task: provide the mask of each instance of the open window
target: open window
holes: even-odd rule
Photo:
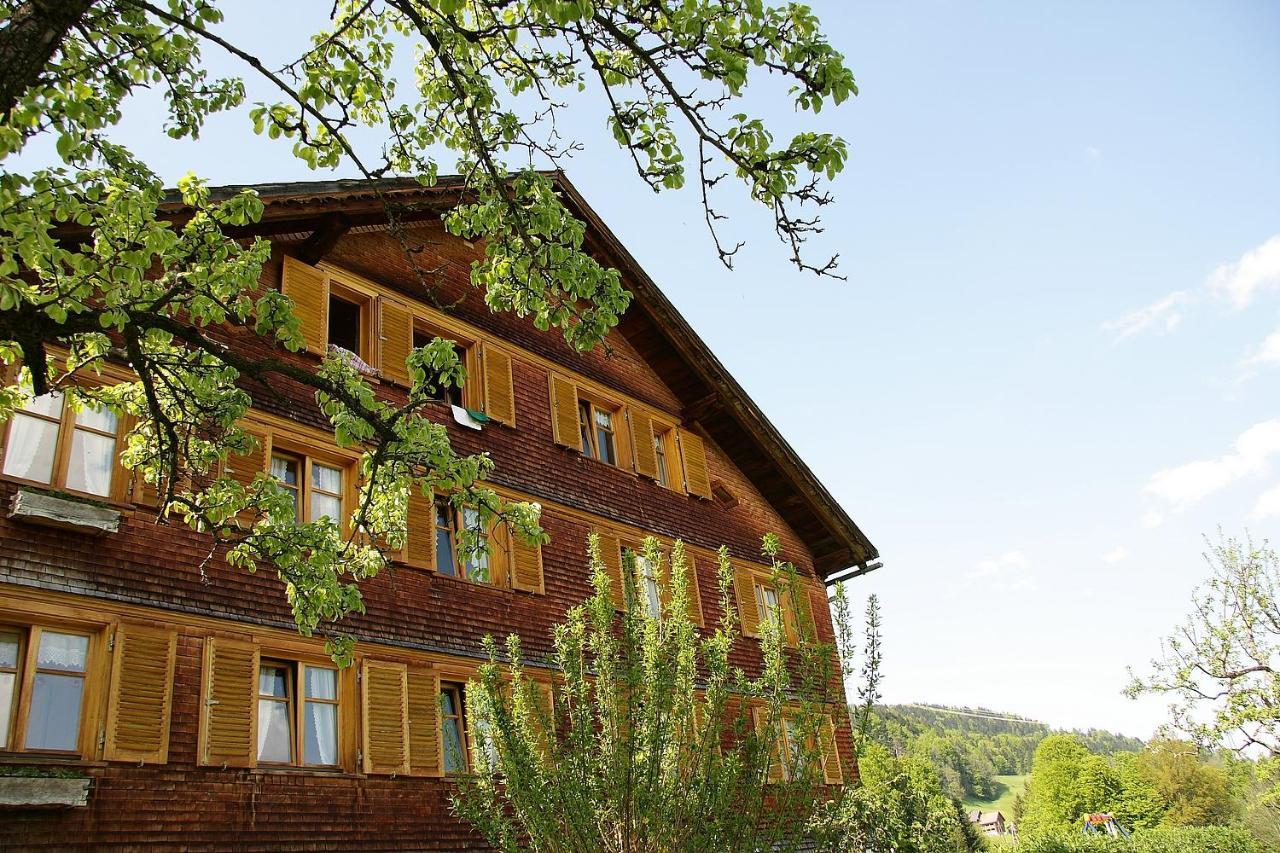
[[[413,348],[420,348],[427,345],[436,337],[453,341],[454,352],[465,372],[465,381],[463,387],[448,385],[437,379],[428,378],[428,384],[436,388],[436,397],[452,405],[477,411],[480,406],[478,390],[479,380],[478,371],[475,370],[475,347],[473,343],[465,341],[458,341],[454,335],[432,329],[421,322],[415,322],[413,334]]]
[[[373,299],[368,294],[331,280],[328,294],[327,317],[327,343],[330,349],[336,348],[356,356],[366,369],[374,363],[372,326],[373,316]]]
[[[474,581],[480,583],[493,584],[500,580],[494,570],[493,557],[493,545],[490,526],[481,523],[479,511],[473,508],[456,508],[447,498],[438,497],[433,501],[435,537],[436,569],[438,573]],[[469,549],[466,541],[473,538],[475,547]]]
[[[463,683],[441,681],[439,693],[443,765],[445,774],[455,775],[470,772],[470,757],[467,747],[467,735],[468,731],[464,698],[465,692]]]
[[[580,435],[582,451],[584,455],[615,466],[620,465],[622,450],[618,432],[622,415],[622,407],[599,398],[587,397],[579,393],[578,406]]]

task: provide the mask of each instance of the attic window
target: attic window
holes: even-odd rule
[[[715,481],[712,485],[712,493],[715,499],[723,508],[728,509],[735,508],[738,504],[738,500],[723,482],[719,481]]]
[[[362,357],[362,305],[332,293],[329,299],[328,318],[328,344],[339,347]]]

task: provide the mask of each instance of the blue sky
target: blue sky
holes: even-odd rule
[[[655,196],[632,177],[594,110],[573,110],[564,127],[588,145],[568,167],[570,177],[879,547],[886,566],[855,584],[855,598],[878,592],[886,614],[885,699],[983,705],[1074,727],[1102,726],[1146,737],[1164,719],[1161,702],[1123,699],[1126,665],[1142,665],[1187,609],[1191,590],[1205,575],[1203,535],[1252,533],[1260,539],[1280,529],[1280,46],[1280,8],[1271,3],[923,2],[812,3],[858,78],[863,94],[818,122],[850,140],[851,158],[827,217],[823,246],[840,253],[847,282],[816,279],[789,267],[763,213],[731,200],[732,234],[750,241],[731,274],[714,257],[694,191]],[[172,143],[156,133],[156,113],[144,100],[119,133],[172,180],[191,169],[219,184],[315,178],[279,144],[245,137],[244,115],[215,120],[199,143]],[[272,56],[301,42],[321,4],[228,2],[228,32]],[[753,104],[782,130],[802,126],[765,86],[750,93]]]

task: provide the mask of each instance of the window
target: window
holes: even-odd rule
[[[781,620],[781,613],[780,602],[777,590],[773,587],[757,584],[755,588],[758,610],[761,622],[777,619]],[[780,620],[779,625],[783,625]]]
[[[105,408],[85,407],[76,412],[62,392],[54,392],[34,399],[11,417],[5,446],[3,472],[8,476],[98,497],[112,497],[116,478],[117,448],[120,424],[116,414]]]
[[[76,752],[79,747],[83,699],[90,646],[90,636],[37,627],[26,629],[0,628],[0,748],[17,751]]]
[[[614,423],[616,412],[601,406],[587,399],[579,399],[579,421],[581,433],[583,454],[612,465],[618,465],[618,458]]]
[[[433,380],[429,379],[428,383],[436,389],[436,397],[455,406],[467,408],[477,408],[473,406],[467,406],[465,390],[467,386],[466,382],[462,387],[444,384],[438,377]],[[470,382],[473,374],[470,368],[469,353],[469,347],[454,342],[454,351],[460,365],[464,368],[466,381]],[[442,334],[438,335],[416,328],[413,334],[413,345],[415,349],[427,346],[434,337],[448,337]]]
[[[439,573],[485,583],[492,582],[488,549],[489,545],[489,531],[481,524],[479,511],[471,508],[456,509],[447,498],[437,497],[434,502],[434,513],[436,568]],[[466,539],[474,539],[474,547],[465,554]],[[471,535],[464,536],[464,531]]]
[[[656,569],[652,562],[642,555],[636,555],[635,560],[637,575],[640,582],[640,593],[643,598],[647,614],[651,619],[661,619],[661,592],[659,586]]]
[[[334,766],[338,765],[337,744],[338,708],[337,671],[333,668],[300,663],[265,660],[260,663],[258,685],[258,730],[257,761],[266,764],[317,766]]]
[[[812,737],[802,733],[798,723],[790,714],[784,714],[783,725],[781,733],[784,741],[782,754],[787,757],[784,772],[789,779],[799,778],[811,769],[810,762],[814,754]]]
[[[665,487],[670,486],[671,479],[668,462],[667,444],[671,436],[671,430],[659,432],[655,425],[653,440],[656,464],[656,482]]]
[[[462,684],[442,682],[440,697],[442,742],[444,769],[447,774],[465,773],[468,769],[468,757],[465,745],[465,727]]]
[[[271,459],[271,472],[279,487],[293,495],[296,521],[314,522],[324,518],[329,518],[339,525],[343,524],[344,468],[325,463],[302,455],[278,451],[273,451]]]
[[[367,294],[331,281],[328,302],[328,319],[327,342],[331,347],[338,347],[353,354],[366,363],[372,361],[371,342],[371,328],[372,300]]]

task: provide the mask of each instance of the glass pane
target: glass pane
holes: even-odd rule
[[[288,670],[284,667],[272,665],[264,665],[260,667],[259,688],[259,694],[267,696],[287,697]]]
[[[4,474],[44,483],[51,483],[59,424],[23,415],[19,413],[12,416],[8,447],[5,457]]]
[[[445,771],[449,773],[465,772],[466,768],[465,754],[463,748],[460,724],[457,718],[442,720]]]
[[[273,456],[271,460],[271,475],[285,485],[297,488],[299,480],[299,470],[297,460],[287,457]]]
[[[595,421],[597,426],[608,430],[612,430],[612,413],[599,409],[595,409]]]
[[[0,676],[0,748],[8,748],[11,731],[13,705],[16,680],[16,674],[11,672],[2,672]]]
[[[489,582],[489,561],[487,551],[478,550],[479,546],[487,546],[487,537],[482,530],[477,542],[478,549],[468,553],[466,563],[468,575],[471,579],[482,582]],[[467,531],[475,532],[480,529],[480,519],[479,512],[474,509],[463,509],[463,523]]]
[[[442,711],[445,716],[457,716],[457,710],[454,691],[443,691],[440,696]]]
[[[40,643],[37,658],[37,667],[41,669],[54,669],[79,672],[85,671],[89,638],[85,636],[66,634],[43,630],[40,635]]]
[[[342,503],[340,498],[313,492],[311,496],[311,516],[310,521],[317,521],[324,517],[336,521],[340,521],[342,517]]]
[[[316,463],[312,464],[312,488],[331,493],[338,494],[342,492],[342,469]]]
[[[591,429],[590,425],[591,421],[591,408],[589,402],[581,401],[580,406],[579,417],[582,442],[582,450],[585,455],[594,457],[595,454],[591,439]]]
[[[610,464],[616,464],[616,456],[614,446],[614,438],[612,433],[602,430],[598,430],[599,458],[604,461]]]
[[[117,415],[105,406],[86,406],[75,414],[76,424],[103,432],[115,433],[117,428]]]
[[[266,762],[287,763],[292,762],[292,749],[288,703],[269,699],[260,699],[258,709],[258,760]]]
[[[17,665],[19,646],[19,639],[17,635],[11,634],[0,634],[0,668],[15,668]]]
[[[73,432],[71,454],[68,464],[66,485],[68,489],[103,496],[110,495],[116,443],[114,438],[77,429]]]
[[[80,709],[84,680],[78,676],[36,673],[33,684],[25,747],[29,749],[41,749],[70,751],[76,749],[77,744]]]
[[[656,580],[650,577],[645,580],[646,603],[648,614],[651,618],[658,619],[661,614],[661,603],[659,589]]]
[[[34,399],[25,406],[24,410],[60,419],[63,407],[63,396],[61,392],[53,392]]]
[[[305,670],[305,694],[306,698],[323,699],[336,699],[336,671],[331,669],[307,666]]]
[[[304,763],[314,765],[333,765],[337,763],[336,753],[337,739],[337,706],[313,702],[306,702],[304,709]]]

